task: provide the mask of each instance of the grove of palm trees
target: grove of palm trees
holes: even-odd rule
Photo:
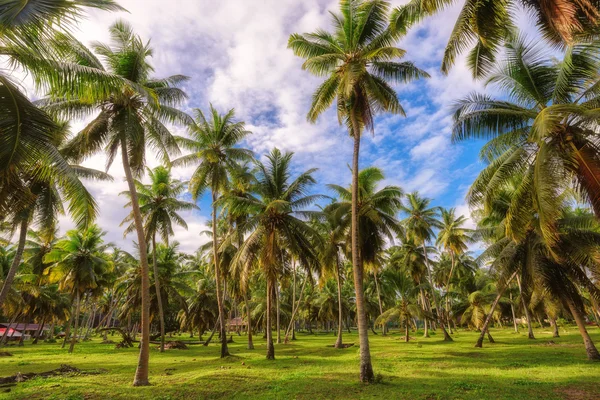
[[[351,398],[446,399],[600,399],[600,88],[600,2],[589,0],[266,0],[262,2],[190,0],[0,0],[0,398],[28,399]]]

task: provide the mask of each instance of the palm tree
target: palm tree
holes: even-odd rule
[[[431,200],[420,196],[417,192],[415,192],[407,195],[407,204],[402,206],[402,211],[406,214],[406,218],[402,222],[406,229],[407,235],[413,238],[416,243],[422,246],[424,255],[424,260],[425,264],[432,296],[436,310],[436,319],[440,326],[444,334],[444,341],[452,341],[452,339],[446,330],[442,310],[439,304],[427,253],[427,243],[434,237],[433,228],[441,228],[441,224],[438,219],[440,211],[438,207],[430,207]]]
[[[93,48],[105,61],[107,69],[93,53],[78,42],[72,41],[65,43],[71,50],[72,56],[88,69],[121,77],[122,85],[106,91],[103,96],[76,98],[66,92],[67,97],[47,100],[45,104],[47,110],[73,116],[82,116],[99,111],[98,115],[70,141],[65,150],[79,160],[105,149],[109,168],[120,149],[125,174],[131,196],[131,203],[140,256],[142,287],[142,332],[139,361],[134,380],[134,386],[144,386],[149,384],[148,377],[150,313],[150,286],[146,239],[134,178],[144,172],[146,147],[150,146],[166,165],[169,161],[169,153],[177,153],[179,148],[164,122],[191,124],[190,116],[172,107],[183,101],[187,95],[175,85],[185,81],[188,77],[177,75],[162,79],[154,79],[149,76],[153,70],[147,59],[152,55],[152,48],[134,33],[130,25],[123,21],[118,21],[110,27],[111,44],[94,43]]]
[[[46,160],[38,160],[38,164],[27,171],[23,170],[20,174],[22,189],[27,191],[28,203],[20,203],[15,199],[14,209],[7,215],[11,217],[11,225],[15,228],[19,226],[19,236],[16,253],[0,292],[0,304],[4,301],[19,267],[26,245],[28,229],[33,222],[47,235],[55,231],[58,217],[65,214],[64,202],[68,203],[67,211],[79,227],[85,227],[95,218],[97,211],[94,199],[81,182],[79,178],[86,178],[100,180],[112,180],[111,176],[106,173],[74,164],[74,160],[65,153],[64,146],[70,131],[70,125],[65,122],[56,122],[49,144],[58,149],[57,153],[65,163],[66,167],[62,175],[56,171],[46,176],[43,171],[46,167]],[[66,182],[64,176],[68,176]]]
[[[88,0],[73,2],[47,2],[36,0],[24,2],[5,2],[0,10],[0,23],[2,30],[0,41],[0,54],[8,56],[11,68],[20,67],[30,73],[38,89],[78,88],[79,93],[89,92],[95,81],[108,85],[113,83],[113,77],[87,73],[84,68],[56,58],[56,53],[51,50],[55,35],[61,30],[68,30],[85,12],[88,7],[114,11],[123,9],[111,0]],[[77,181],[65,160],[58,151],[54,141],[56,124],[47,114],[38,108],[21,92],[11,77],[3,72],[0,76],[0,133],[0,215],[12,215],[22,208],[28,208],[32,202],[23,174],[31,175],[33,170],[40,181],[53,176],[63,188],[77,186]]]
[[[314,223],[316,228],[323,237],[323,247],[319,250],[323,274],[328,277],[335,274],[337,286],[338,331],[337,339],[334,345],[335,348],[343,348],[342,334],[343,328],[342,285],[343,285],[342,272],[341,257],[343,250],[347,247],[346,243],[347,233],[349,227],[350,221],[348,214],[346,213],[337,212],[335,203],[322,210],[322,221],[315,219]]]
[[[145,185],[136,180],[140,210],[144,221],[144,226],[146,241],[152,243],[152,253],[155,289],[156,290],[160,321],[161,339],[160,352],[164,352],[165,330],[163,303],[161,296],[160,279],[155,278],[159,276],[156,255],[156,237],[158,233],[167,246],[169,242],[169,236],[173,236],[173,222],[187,230],[187,223],[177,212],[185,210],[199,209],[195,204],[177,199],[185,190],[185,183],[172,179],[170,170],[162,166],[147,170],[151,184]],[[126,235],[135,230],[133,211],[123,221],[121,225],[130,222],[124,233]],[[129,191],[124,193],[131,198]],[[131,207],[131,202],[124,206]]]
[[[109,247],[102,241],[105,234],[97,226],[93,225],[84,230],[73,230],[68,232],[65,239],[58,241],[54,247],[44,258],[44,262],[52,264],[47,271],[50,282],[59,282],[60,290],[68,290],[75,301],[74,331],[69,350],[72,354],[77,339],[82,295],[87,292],[102,286],[104,277],[108,271],[109,264],[103,252]]]
[[[358,180],[358,224],[359,228],[358,249],[359,264],[362,270],[365,266],[373,272],[379,307],[379,313],[383,312],[382,302],[377,273],[381,265],[380,258],[388,241],[393,242],[395,235],[402,235],[402,230],[398,221],[395,217],[401,206],[402,190],[396,186],[387,186],[377,191],[377,187],[385,177],[382,170],[373,166],[360,170]],[[344,188],[338,185],[328,185],[340,199],[339,203],[332,205],[336,212],[349,217],[352,209],[352,188]],[[351,242],[347,239],[346,243]]]
[[[198,164],[191,178],[189,190],[196,201],[208,187],[211,191],[213,207],[212,216],[213,253],[217,295],[219,306],[219,317],[221,333],[221,359],[229,355],[227,346],[225,316],[223,304],[223,288],[221,280],[222,276],[218,255],[219,241],[217,234],[217,217],[219,197],[224,193],[228,185],[228,174],[235,170],[238,162],[251,160],[253,153],[249,150],[236,147],[250,132],[246,130],[244,122],[236,121],[233,109],[221,116],[211,104],[209,120],[200,109],[196,109],[196,123],[191,126],[189,131],[191,138],[178,138],[181,144],[193,152],[174,161],[174,165],[183,165]]]
[[[446,299],[446,313],[449,320],[450,314],[450,306],[448,294],[451,280],[455,269],[456,259],[466,252],[468,248],[468,244],[472,242],[470,229],[463,227],[468,218],[462,215],[457,217],[455,214],[455,208],[449,209],[441,209],[441,226],[437,236],[436,245],[442,247],[450,255],[451,263],[451,268],[447,276],[445,285]]]
[[[250,271],[256,266],[261,269],[266,279],[266,315],[267,359],[274,359],[275,355],[272,336],[272,305],[277,282],[285,267],[284,253],[286,252],[309,270],[320,262],[316,248],[319,244],[318,233],[299,217],[307,213],[302,209],[309,206],[322,196],[316,195],[305,195],[316,182],[313,177],[314,169],[308,170],[291,181],[290,172],[293,153],[282,154],[277,148],[267,155],[267,164],[256,160],[256,182],[252,191],[255,195],[243,197],[239,196],[230,196],[228,200],[230,210],[234,213],[243,213],[249,217],[244,226],[244,231],[248,230],[249,234],[233,260],[233,266],[242,269],[243,279],[248,279]]]
[[[509,183],[517,187],[509,203],[509,211],[505,221],[507,230],[511,231],[514,239],[519,240],[525,236],[531,209],[540,216],[541,232],[550,247],[557,239],[557,220],[560,216],[562,194],[565,188],[574,186],[593,208],[596,216],[600,218],[600,182],[597,178],[600,170],[600,153],[597,141],[595,112],[599,100],[595,93],[596,84],[600,78],[597,71],[600,64],[592,47],[579,45],[567,48],[562,61],[556,61],[539,46],[526,43],[521,39],[516,39],[507,45],[505,58],[488,82],[499,84],[508,96],[508,100],[497,100],[483,94],[473,94],[457,103],[453,136],[455,140],[490,138],[482,150],[482,156],[489,164],[480,174],[470,189],[469,201],[472,208],[483,206],[487,212],[499,192]],[[518,182],[513,181],[516,174],[521,178]]]
[[[417,68],[410,62],[399,62],[405,51],[394,46],[402,35],[399,30],[393,31],[388,27],[389,2],[378,0],[340,0],[340,14],[333,14],[334,33],[319,30],[313,33],[291,35],[288,45],[296,55],[306,59],[302,67],[315,75],[327,78],[314,94],[308,118],[312,123],[337,100],[338,121],[346,125],[354,144],[352,168],[352,233],[352,258],[357,307],[361,357],[360,378],[362,382],[371,382],[374,378],[370,357],[368,337],[368,324],[364,308],[363,275],[358,258],[358,185],[360,138],[364,129],[373,130],[375,115],[381,111],[404,115],[404,111],[398,100],[397,93],[387,82],[404,83],[423,77],[429,77],[427,73]]]
[[[405,342],[409,342],[409,330],[412,320],[418,317],[427,318],[424,311],[417,303],[417,296],[419,292],[418,288],[414,285],[412,278],[402,271],[386,269],[383,274],[382,278],[386,281],[388,286],[393,290],[395,296],[396,304],[387,310],[378,317],[377,322],[385,323],[397,320],[405,325]]]
[[[592,0],[515,0],[495,1],[466,0],[460,13],[446,47],[442,64],[442,71],[447,74],[458,56],[474,44],[466,59],[475,77],[483,77],[494,67],[497,55],[503,43],[511,38],[516,30],[516,17],[521,14],[522,9],[527,10],[534,19],[538,29],[551,44],[560,46],[571,45],[580,38],[597,34],[598,24],[600,17],[599,2]],[[428,15],[436,13],[457,2],[456,0],[413,0],[394,10],[392,17],[392,26],[399,25],[401,30]]]

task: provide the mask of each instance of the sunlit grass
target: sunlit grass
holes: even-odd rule
[[[85,370],[102,370],[102,374],[36,379],[19,384],[0,396],[18,399],[122,399],[141,398],[164,399],[230,398],[243,399],[335,398],[434,399],[565,399],[570,398],[599,399],[600,363],[589,362],[576,328],[569,328],[557,339],[553,339],[549,330],[536,330],[537,340],[528,340],[524,334],[515,334],[510,330],[493,330],[497,344],[484,343],[484,349],[473,348],[477,333],[462,330],[454,334],[455,343],[443,343],[439,334],[426,340],[413,333],[415,340],[407,344],[400,339],[403,334],[393,333],[387,337],[371,336],[372,354],[375,372],[380,375],[381,383],[370,385],[358,384],[358,347],[341,350],[331,348],[336,338],[331,334],[307,335],[300,333],[297,341],[287,345],[276,345],[276,361],[265,360],[265,342],[259,334],[255,339],[255,351],[245,350],[245,337],[234,336],[235,343],[230,344],[231,357],[225,360],[218,359],[218,345],[192,345],[189,350],[169,350],[161,354],[153,347],[150,364],[151,387],[133,388],[131,384],[136,366],[138,349],[115,349],[113,345],[101,344],[99,339],[77,345],[72,356],[58,343],[7,348],[14,356],[0,358],[0,376],[8,376],[20,372],[40,372],[57,368],[64,363]],[[590,326],[593,339],[600,343],[600,329]],[[345,342],[358,342],[357,334],[345,335]]]

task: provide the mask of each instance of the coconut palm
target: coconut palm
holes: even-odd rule
[[[412,322],[415,318],[427,318],[425,311],[419,306],[417,301],[419,290],[415,285],[411,277],[404,272],[399,270],[386,269],[382,274],[382,278],[393,292],[394,296],[396,302],[394,306],[388,309],[376,319],[382,323],[391,322],[396,320],[405,325],[405,342],[409,342],[409,329]]]
[[[365,129],[373,131],[373,118],[381,112],[405,115],[395,90],[388,83],[404,83],[429,75],[407,61],[399,62],[405,51],[394,46],[403,34],[398,30],[392,31],[388,26],[389,2],[378,0],[340,0],[340,14],[333,14],[334,33],[321,30],[312,33],[291,35],[288,44],[295,54],[306,59],[302,67],[315,75],[327,78],[314,94],[308,118],[312,123],[336,101],[339,122],[345,124],[354,144],[352,168],[353,205],[352,218],[352,260],[354,267],[354,281],[356,292],[361,359],[360,378],[364,383],[374,380],[368,340],[368,323],[364,309],[363,275],[358,258],[358,185],[360,138]]]
[[[57,59],[55,53],[48,51],[57,31],[67,29],[80,19],[88,7],[114,11],[123,9],[111,0],[90,0],[67,2],[50,2],[35,0],[24,2],[13,1],[3,3],[0,7],[0,23],[2,30],[0,41],[0,54],[7,56],[11,69],[21,67],[31,74],[38,89],[44,90],[71,87],[85,92],[95,82],[102,82],[105,86],[114,83],[113,77],[90,74],[79,66]],[[56,125],[48,115],[33,104],[20,90],[10,76],[2,72],[0,76],[0,166],[0,215],[12,215],[20,209],[29,207],[33,201],[22,174],[32,175],[33,170],[40,181],[52,176],[64,187],[78,186],[77,181],[67,163],[58,151],[54,141]]]
[[[468,219],[462,215],[457,217],[455,213],[455,208],[449,209],[441,209],[440,220],[441,226],[437,236],[436,245],[441,247],[450,255],[451,267],[446,279],[445,285],[446,299],[446,312],[449,319],[450,315],[450,306],[448,292],[455,268],[457,258],[464,254],[468,248],[468,244],[472,242],[471,236],[472,230],[463,226]]]
[[[342,213],[337,211],[337,206],[333,204],[322,209],[322,216],[320,221],[316,219],[314,220],[315,227],[323,237],[323,246],[319,251],[322,268],[322,274],[326,279],[334,274],[337,285],[338,333],[334,348],[343,348],[342,336],[343,326],[342,288],[343,284],[342,265],[342,257],[343,251],[346,247],[347,234],[350,223],[350,219],[348,213]]]
[[[530,210],[539,214],[543,237],[550,247],[557,239],[557,220],[560,216],[561,195],[565,188],[573,186],[592,207],[596,215],[600,218],[600,183],[597,178],[600,170],[600,155],[596,133],[597,125],[595,114],[599,100],[595,89],[600,78],[597,71],[600,65],[593,48],[581,45],[567,48],[562,61],[557,61],[539,46],[527,43],[519,37],[507,45],[505,58],[488,82],[497,84],[508,94],[502,100],[479,94],[473,94],[457,103],[453,136],[455,140],[482,138],[490,139],[482,150],[482,156],[489,164],[480,174],[470,189],[469,202],[474,209],[483,205],[486,211],[491,209],[492,202],[509,182],[516,186],[516,193],[510,198],[509,211],[505,220],[506,227],[517,241],[524,237]],[[521,178],[518,182],[514,181],[515,174]]]
[[[151,183],[146,185],[136,180],[140,209],[144,222],[144,229],[147,242],[151,243],[152,249],[153,269],[155,277],[159,277],[156,254],[156,237],[159,233],[164,243],[168,245],[170,236],[174,235],[173,222],[187,230],[187,222],[177,213],[186,210],[199,209],[195,204],[178,199],[185,189],[185,182],[172,179],[170,170],[162,166],[147,170]],[[165,331],[163,303],[161,296],[160,279],[154,279],[159,312],[161,336],[160,352],[164,352]],[[135,230],[133,211],[124,220],[121,225],[130,222],[124,233],[124,236]],[[132,203],[128,203],[124,207],[130,207]],[[127,196],[131,197],[130,192],[125,192]]]
[[[27,191],[27,203],[19,203],[18,199],[14,199],[14,209],[9,215],[13,228],[19,227],[19,237],[15,256],[0,292],[0,303],[5,299],[19,266],[25,249],[28,231],[31,224],[37,225],[40,231],[44,231],[46,235],[50,235],[55,231],[58,217],[68,212],[78,226],[85,227],[94,219],[97,213],[97,208],[94,199],[81,182],[79,178],[86,178],[100,180],[113,180],[108,174],[89,168],[77,165],[64,149],[70,130],[69,124],[65,122],[55,122],[52,139],[48,143],[58,149],[58,154],[66,164],[67,170],[62,172],[68,176],[67,185],[63,176],[56,171],[46,176],[41,170],[46,168],[45,159],[38,160],[37,166],[19,173],[23,189]],[[68,206],[65,210],[65,202]]]
[[[101,56],[107,67],[89,50],[76,41],[67,41],[71,56],[81,64],[100,73],[106,73],[120,77],[122,84],[95,97],[75,97],[67,92],[63,98],[48,99],[44,102],[46,110],[71,116],[85,116],[99,112],[91,122],[69,142],[65,149],[66,153],[78,160],[104,150],[107,156],[107,168],[111,165],[119,150],[130,194],[139,251],[142,280],[142,334],[139,360],[133,384],[137,386],[148,385],[149,338],[150,320],[150,286],[146,239],[134,179],[144,172],[146,147],[151,147],[165,164],[169,164],[169,153],[177,154],[179,150],[176,142],[164,123],[191,123],[190,117],[173,107],[186,99],[185,93],[175,86],[188,78],[178,75],[156,80],[150,76],[153,70],[147,59],[154,53],[148,43],[144,43],[133,31],[132,27],[124,21],[117,21],[109,28],[111,39],[111,44],[96,43],[92,46],[95,52]]]
[[[212,217],[213,253],[217,295],[217,299],[219,303],[219,317],[221,333],[221,359],[229,355],[227,346],[225,316],[223,304],[223,289],[221,267],[218,256],[219,240],[217,233],[218,198],[224,193],[228,185],[228,173],[235,170],[238,162],[247,161],[252,158],[252,151],[236,147],[250,132],[246,130],[244,122],[236,121],[233,108],[221,116],[211,103],[208,119],[200,109],[195,109],[196,121],[189,129],[190,138],[177,138],[183,146],[193,153],[181,157],[174,161],[174,165],[198,165],[191,177],[189,188],[194,200],[198,199],[206,189],[211,189],[213,206]]]
[[[47,271],[50,282],[58,282],[61,290],[69,291],[75,302],[74,331],[69,350],[72,354],[77,338],[77,333],[79,326],[79,318],[81,306],[81,298],[86,292],[96,289],[101,288],[110,265],[103,253],[109,246],[103,242],[103,237],[106,233],[100,230],[95,224],[84,230],[72,230],[68,232],[65,238],[57,242],[53,249],[44,257],[43,261],[51,265]]]
[[[578,38],[597,34],[600,17],[599,2],[592,0],[507,0],[503,1],[485,0],[468,0],[465,1],[445,49],[442,64],[442,72],[447,73],[454,64],[457,57],[471,47],[467,60],[474,77],[483,77],[494,67],[496,56],[500,51],[503,43],[511,38],[516,30],[516,17],[521,14],[523,9],[529,12],[537,28],[550,43],[563,46],[573,44]],[[457,3],[457,0],[411,0],[406,4],[395,9],[392,15],[392,26],[399,25],[399,29],[405,30],[405,26],[417,22],[422,18],[440,11],[449,6]]]
[[[319,244],[318,233],[305,221],[299,218],[307,213],[303,211],[321,196],[306,194],[316,182],[313,177],[314,169],[302,173],[292,180],[290,170],[293,153],[281,153],[277,148],[267,155],[267,163],[256,161],[256,182],[252,191],[255,195],[244,197],[231,195],[228,200],[228,206],[232,213],[243,213],[249,217],[243,228],[249,232],[248,236],[234,258],[233,265],[242,270],[243,279],[247,279],[253,267],[259,267],[266,278],[266,315],[267,359],[274,359],[275,355],[272,336],[272,312],[275,289],[279,278],[284,272],[285,265],[284,252],[299,261],[301,265],[309,269],[319,264],[319,258],[316,249]]]
[[[402,206],[402,210],[406,217],[402,222],[405,227],[407,235],[413,239],[418,244],[422,246],[424,255],[424,260],[428,277],[431,293],[436,311],[435,316],[444,334],[444,341],[453,341],[445,327],[444,319],[433,280],[431,268],[427,252],[427,243],[431,241],[434,236],[433,228],[441,228],[441,224],[439,220],[440,209],[437,207],[430,207],[431,200],[420,196],[418,191],[407,195],[407,200],[406,204]]]

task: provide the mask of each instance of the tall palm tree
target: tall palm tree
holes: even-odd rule
[[[420,196],[418,191],[407,195],[407,203],[402,206],[402,211],[406,214],[406,218],[402,222],[406,229],[407,235],[413,238],[415,242],[422,246],[424,254],[424,259],[434,305],[436,309],[436,318],[444,334],[444,341],[453,341],[445,328],[444,317],[439,302],[432,276],[432,272],[427,253],[427,244],[434,236],[433,228],[441,228],[441,224],[438,218],[440,213],[439,207],[430,207],[431,200]]]
[[[96,97],[74,97],[69,93],[65,93],[66,97],[46,100],[45,109],[71,116],[82,116],[98,112],[97,116],[65,146],[67,153],[79,160],[101,151],[105,151],[107,156],[107,168],[111,165],[120,150],[123,167],[131,197],[131,203],[140,255],[142,286],[142,332],[139,361],[133,384],[137,386],[148,385],[150,311],[150,286],[146,239],[134,178],[144,173],[146,148],[151,147],[166,165],[169,161],[169,153],[177,154],[179,150],[175,139],[164,124],[165,122],[191,124],[191,118],[173,107],[186,99],[185,93],[176,86],[188,78],[178,75],[162,79],[150,78],[153,69],[147,60],[153,53],[149,43],[145,43],[133,31],[132,27],[124,21],[117,21],[109,28],[111,44],[93,43],[93,50],[103,58],[107,67],[89,50],[76,41],[66,42],[71,56],[81,64],[100,73],[106,73],[120,77],[123,84]]]
[[[224,193],[228,185],[228,174],[235,170],[238,162],[249,161],[252,157],[252,151],[237,147],[240,143],[250,132],[246,130],[244,122],[236,121],[233,109],[222,115],[211,105],[208,120],[200,109],[196,109],[196,121],[190,128],[189,133],[191,138],[178,138],[182,146],[193,152],[174,161],[174,165],[189,165],[198,164],[190,180],[189,190],[196,201],[206,189],[210,189],[212,194],[212,220],[213,254],[215,274],[221,336],[221,358],[229,355],[227,346],[225,316],[223,304],[223,297],[222,274],[218,255],[219,241],[217,234],[217,218],[219,197]]]
[[[159,233],[164,243],[168,245],[170,236],[174,235],[173,222],[187,230],[187,222],[177,213],[186,210],[199,209],[194,203],[184,201],[177,198],[185,191],[185,182],[172,179],[170,170],[162,166],[147,170],[151,183],[146,185],[136,180],[140,210],[144,221],[144,227],[146,242],[150,242],[152,246],[152,253],[155,289],[156,290],[160,321],[161,339],[160,352],[164,352],[165,332],[163,302],[160,295],[161,291],[156,252],[156,237]],[[124,233],[124,236],[135,230],[133,211],[123,221],[121,225],[130,222]],[[131,197],[130,192],[125,192],[127,196]],[[124,206],[131,207],[131,202]]]
[[[101,286],[110,265],[103,253],[109,246],[102,241],[105,234],[97,226],[93,225],[84,230],[73,230],[68,232],[66,238],[58,241],[54,247],[44,258],[45,263],[51,264],[47,272],[50,282],[59,282],[60,290],[68,290],[75,301],[74,331],[71,341],[69,352],[72,353],[77,339],[82,294]]]
[[[361,269],[366,266],[373,273],[380,313],[384,312],[377,273],[381,265],[380,259],[388,241],[393,242],[395,235],[402,236],[402,230],[396,216],[401,207],[402,189],[396,186],[386,186],[378,190],[378,186],[385,177],[381,169],[374,167],[369,167],[359,171],[358,184],[358,224],[359,228],[358,247],[358,258]],[[350,217],[352,208],[352,188],[345,188],[338,185],[328,185],[341,200],[332,206],[337,213]],[[346,243],[351,242],[347,239]]]
[[[449,319],[450,307],[448,294],[451,280],[455,269],[456,259],[468,249],[468,244],[472,242],[471,236],[472,230],[463,226],[468,219],[463,215],[457,217],[455,213],[455,208],[449,209],[441,209],[441,226],[437,237],[436,244],[444,249],[450,255],[451,263],[451,268],[447,276],[445,285],[446,299],[446,312]]]
[[[316,249],[320,243],[318,233],[305,221],[298,217],[308,214],[303,210],[322,196],[306,194],[316,182],[313,177],[314,169],[302,173],[292,180],[290,170],[293,153],[281,153],[277,148],[268,153],[266,164],[256,160],[256,183],[253,188],[254,195],[245,197],[231,196],[228,200],[230,210],[235,213],[243,213],[249,216],[243,228],[248,229],[249,234],[233,260],[234,266],[243,270],[243,279],[248,279],[250,272],[255,266],[261,269],[266,279],[266,313],[267,359],[275,359],[272,333],[272,313],[275,290],[279,277],[283,274],[285,265],[284,257],[286,252],[308,268],[318,265],[319,259]]]
[[[495,99],[483,94],[474,94],[457,102],[453,136],[454,140],[488,138],[489,142],[482,149],[482,156],[489,164],[479,175],[469,192],[469,203],[474,208],[483,206],[489,211],[498,194],[509,183],[517,187],[509,203],[510,210],[505,221],[506,227],[517,241],[525,236],[531,209],[540,216],[541,232],[550,247],[557,239],[557,220],[560,214],[563,189],[573,186],[592,207],[597,217],[600,217],[600,151],[597,140],[597,105],[600,99],[596,94],[600,63],[593,48],[582,45],[567,48],[562,61],[557,61],[542,48],[518,38],[506,45],[506,56],[488,82],[498,84],[507,94],[508,99]],[[513,181],[516,174],[521,178],[518,182]]]
[[[447,74],[458,56],[471,46],[467,61],[475,77],[483,77],[494,67],[496,56],[500,51],[503,43],[511,38],[516,30],[516,17],[521,14],[521,9],[528,11],[535,21],[536,27],[551,44],[562,46],[571,45],[579,38],[597,34],[600,17],[599,2],[592,0],[506,0],[502,1],[488,0],[466,0],[459,15],[445,49],[441,70]],[[410,0],[408,3],[395,9],[392,16],[392,27],[396,24],[402,29],[426,16],[436,13],[451,5],[456,4],[457,0]]]
[[[340,0],[340,14],[333,14],[334,33],[319,30],[313,33],[291,35],[288,45],[296,55],[306,59],[302,67],[317,76],[327,77],[314,94],[308,118],[312,123],[337,100],[338,121],[345,124],[353,140],[352,185],[352,254],[354,281],[356,292],[361,359],[360,364],[360,381],[371,382],[374,378],[370,356],[368,337],[368,324],[364,308],[363,273],[358,261],[358,185],[360,138],[365,129],[373,131],[375,114],[382,112],[405,115],[395,90],[388,83],[404,83],[429,75],[409,62],[399,62],[405,51],[394,46],[402,35],[399,30],[392,31],[388,26],[389,2],[378,0]]]

